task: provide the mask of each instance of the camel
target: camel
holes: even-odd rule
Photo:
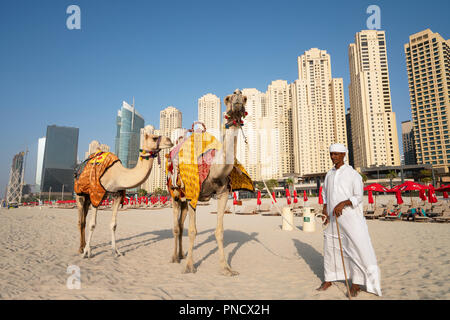
[[[198,200],[201,201],[208,201],[214,193],[217,195],[218,202],[217,215],[217,226],[215,231],[215,235],[219,252],[219,257],[223,275],[230,276],[238,275],[239,273],[233,270],[225,259],[223,244],[223,218],[230,191],[228,187],[229,177],[233,168],[236,158],[236,147],[238,132],[242,124],[241,120],[245,113],[245,105],[248,97],[242,95],[241,91],[238,88],[232,95],[228,95],[224,100],[227,110],[227,122],[223,135],[223,147],[215,155],[210,168],[208,176],[203,183]],[[196,210],[191,207],[181,193],[179,189],[175,189],[173,200],[173,213],[174,221],[173,232],[175,243],[174,253],[171,259],[172,263],[180,263],[180,260],[185,258],[182,247],[182,239],[184,222],[188,212],[189,214],[189,229],[188,233],[190,241],[184,273],[195,273],[196,269],[193,259],[193,253],[194,241],[197,233],[196,224]]]
[[[139,159],[137,164],[133,169],[128,169],[123,166],[120,161],[115,162],[103,175],[100,179],[101,184],[107,192],[106,196],[111,195],[114,200],[112,208],[112,221],[110,225],[112,236],[112,247],[113,253],[117,256],[122,256],[121,252],[116,247],[115,236],[115,232],[117,224],[117,214],[122,198],[124,189],[134,188],[141,185],[150,175],[152,168],[154,159],[158,154],[161,149],[171,148],[173,145],[170,139],[166,137],[145,133],[141,146]],[[93,207],[93,214],[90,221],[89,228],[89,233],[87,241],[85,243],[85,231],[86,219],[91,201],[88,194],[76,195],[77,206],[79,219],[78,223],[80,234],[80,242],[79,253],[85,258],[91,257],[91,249],[90,245],[97,218],[97,208]]]

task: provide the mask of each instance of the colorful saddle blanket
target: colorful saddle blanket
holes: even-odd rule
[[[104,173],[115,163],[120,160],[114,153],[99,151],[90,155],[83,165],[81,173],[77,172],[74,183],[74,190],[78,195],[85,194],[89,195],[91,202],[94,207],[98,207],[106,194],[106,191],[100,182],[100,180]]]
[[[176,147],[177,152],[171,153],[169,159],[166,160],[166,173],[168,176],[168,185],[169,193],[172,187],[171,185],[172,179],[176,179],[178,185],[186,199],[190,200],[190,205],[195,209],[197,204],[203,182],[208,176],[210,168],[216,152],[222,148],[221,143],[212,135],[206,132],[195,132],[184,140],[181,146]],[[253,182],[243,166],[236,162],[230,176],[230,186],[231,190],[245,190],[254,191]],[[178,170],[173,170],[178,166]],[[174,172],[177,177],[173,176]]]

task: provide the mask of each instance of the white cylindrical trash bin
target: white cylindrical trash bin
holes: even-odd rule
[[[282,208],[282,230],[289,231],[293,230],[294,221],[293,216],[294,218],[293,213],[290,207],[286,206]]]
[[[303,231],[306,232],[314,232],[315,230],[315,216],[310,207],[307,207],[303,208]]]

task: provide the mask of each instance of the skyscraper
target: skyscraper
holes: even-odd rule
[[[301,175],[312,174],[327,172],[332,165],[329,155],[329,146],[333,143],[340,143],[347,145],[343,78],[332,78],[330,55],[324,50],[313,48],[298,57],[299,79],[292,84],[293,124],[294,150],[293,155],[295,166],[295,172]]]
[[[412,121],[408,120],[409,121],[404,121],[401,123],[402,127],[402,138],[403,146],[404,164],[407,165],[412,165],[417,164],[414,140],[413,125]]]
[[[141,131],[141,135],[145,133],[145,132],[157,135],[162,135],[171,138],[172,143],[176,143],[172,139],[175,135],[177,139],[179,134],[186,132],[181,128],[182,122],[182,112],[172,106],[170,106],[160,112],[160,130],[155,130],[153,126],[147,126]],[[169,149],[160,150],[161,165],[154,161],[152,171],[146,183],[143,184],[148,192],[153,192],[159,188],[165,191],[166,187],[165,158],[165,155],[169,153]]]
[[[450,139],[448,127],[448,119],[450,115],[450,73],[449,69],[450,59],[450,40],[445,40],[439,33],[434,33],[429,29],[410,35],[408,43],[404,45],[408,76],[412,118],[417,162],[419,164],[431,164],[437,168],[441,168],[444,172],[449,172],[450,160]]]
[[[117,128],[115,143],[115,153],[121,161],[123,166],[127,168],[133,168],[136,166],[139,154],[140,138],[140,129],[144,128],[144,119],[136,110],[134,106],[130,106],[127,102],[123,101],[122,106],[118,113],[116,120]]]
[[[261,153],[259,145],[259,138],[260,130],[259,126],[262,115],[262,109],[265,94],[254,88],[246,88],[242,90],[242,94],[247,97],[247,102],[245,108],[247,113],[248,113],[244,120],[244,125],[239,132],[237,143],[237,158],[246,169],[248,173],[253,180],[261,180]],[[267,160],[267,154],[263,159]],[[245,143],[245,138],[247,139],[247,143]]]
[[[171,131],[176,128],[181,128],[182,126],[182,114],[179,110],[172,106],[170,106],[160,112],[160,129],[165,136],[170,137]]]
[[[211,93],[209,93],[198,99],[198,120],[204,123],[206,127],[208,133],[214,135],[217,139],[221,139],[220,135],[221,129],[221,114],[222,116],[221,107],[221,102],[220,98],[215,95]]]
[[[110,147],[108,145],[104,144],[100,144],[98,141],[94,140],[89,144],[88,152],[85,152],[85,159],[87,159],[90,155],[99,150],[103,151],[104,152],[108,152],[110,151]]]
[[[45,143],[46,139],[44,136],[43,138],[39,138],[38,143],[37,163],[36,170],[36,177],[35,181],[36,185],[36,190],[41,190],[40,185],[41,187],[42,177],[43,161],[45,149]]]
[[[42,172],[41,192],[49,192],[51,187],[51,192],[61,192],[64,187],[64,192],[70,193],[73,192],[74,172],[77,162],[77,157],[79,128],[67,127],[52,125],[47,127]]]
[[[392,110],[385,35],[385,31],[369,30],[364,30],[355,34],[355,43],[349,44],[350,83],[349,87],[350,99],[350,109],[354,164],[355,168],[367,167],[375,165],[394,166],[400,165],[400,158],[395,114]]]
[[[292,110],[292,99],[291,88],[285,80],[274,80],[268,87],[266,94],[266,99],[267,111],[273,125],[273,129],[278,130],[278,137],[277,141],[272,141],[276,150],[275,155],[276,164],[274,163],[275,168],[277,169],[276,174],[277,177],[281,177],[286,174],[294,173],[293,141]]]

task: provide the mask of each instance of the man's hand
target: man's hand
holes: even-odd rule
[[[329,217],[327,211],[327,206],[328,205],[324,204],[322,213],[323,215],[322,220],[324,223],[324,225],[327,225],[329,222]]]
[[[352,206],[352,202],[350,200],[346,200],[341,202],[337,205],[335,207],[333,210],[333,215],[337,218],[342,215],[342,210],[347,206]]]

